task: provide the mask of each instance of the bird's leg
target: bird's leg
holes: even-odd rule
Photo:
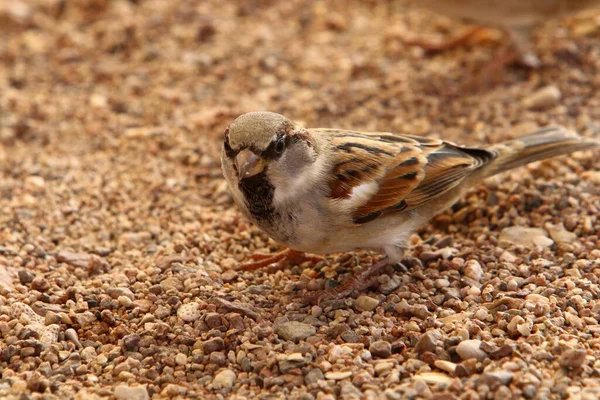
[[[340,285],[331,289],[315,291],[302,295],[301,298],[304,302],[318,304],[322,301],[337,299],[342,298],[347,296],[355,290],[363,290],[373,285],[377,280],[377,272],[389,264],[388,256],[384,258],[368,267],[360,270]]]
[[[454,48],[464,44],[470,40],[474,36],[486,28],[479,26],[473,26],[462,31],[443,41],[433,41],[419,38],[410,40],[403,40],[403,44],[410,46],[418,46],[429,52],[439,52]]]
[[[299,264],[306,261],[317,262],[322,261],[322,257],[315,256],[289,249],[284,250],[274,254],[264,254],[256,253],[250,256],[250,259],[254,260],[254,262],[249,262],[241,265],[239,269],[245,271],[251,271],[265,267],[270,266],[275,270],[282,268],[289,264]]]

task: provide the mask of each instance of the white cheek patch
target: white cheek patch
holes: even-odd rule
[[[298,201],[298,197],[309,191],[317,189],[316,188],[322,180],[321,176],[325,170],[325,161],[323,157],[319,157],[314,163],[305,167],[291,178],[281,177],[276,181],[274,177],[273,183],[275,187],[274,202],[275,205],[281,205],[289,201]]]

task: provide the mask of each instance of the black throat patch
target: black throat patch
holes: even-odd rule
[[[244,195],[248,203],[249,211],[258,221],[269,221],[274,218],[275,210],[273,206],[274,192],[274,187],[269,181],[264,172],[262,173],[240,180],[238,186],[240,190]]]

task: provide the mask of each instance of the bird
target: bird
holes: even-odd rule
[[[320,254],[340,253],[363,249],[374,249],[383,252],[382,259],[362,269],[334,289],[310,292],[301,298],[309,302],[318,302],[344,297],[370,286],[382,267],[401,262],[411,235],[436,215],[450,207],[469,189],[488,177],[539,160],[600,146],[600,140],[580,136],[575,132],[559,126],[544,127],[520,138],[482,148],[460,146],[448,141],[420,136],[382,132],[365,132],[335,129],[308,129],[277,113],[262,111],[246,113],[236,118],[224,131],[222,158],[222,170],[234,202],[244,215],[273,239],[289,249],[273,255],[258,254],[252,257],[254,261],[241,266],[242,270],[254,270],[274,263],[280,265],[288,261],[318,260]],[[304,256],[305,252],[316,256]]]
[[[532,50],[532,37],[534,28],[539,24],[550,19],[564,17],[588,9],[600,7],[600,0],[459,0],[419,0],[414,6],[427,9],[436,13],[457,19],[465,20],[481,26],[471,28],[456,37],[440,43],[430,43],[424,40],[404,41],[408,44],[419,45],[429,50],[444,50],[462,43],[479,31],[482,26],[499,28],[505,30],[509,35],[514,47],[512,56],[505,55],[501,61],[505,63],[518,59],[522,64],[534,68],[540,67],[541,63],[539,59]]]

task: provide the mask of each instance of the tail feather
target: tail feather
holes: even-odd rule
[[[578,151],[592,149],[596,147],[600,147],[600,141],[593,138],[582,137],[575,132],[562,127],[547,127],[539,130],[520,138],[491,147],[489,151],[496,154],[496,158],[486,169],[486,176],[490,176],[537,161]]]

